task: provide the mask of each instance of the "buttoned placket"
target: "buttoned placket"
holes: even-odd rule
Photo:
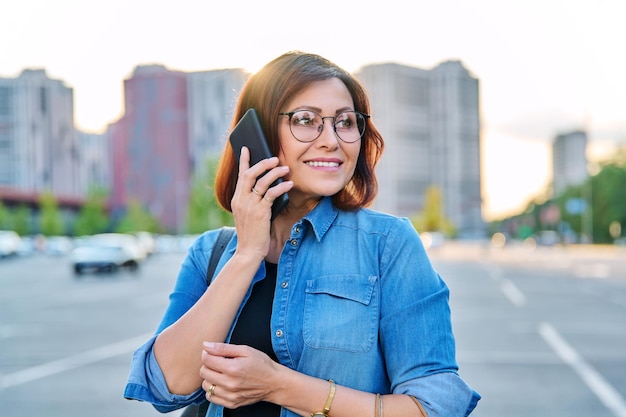
[[[296,223],[292,228],[290,237],[285,244],[279,260],[277,272],[277,277],[280,281],[280,291],[275,294],[275,305],[273,309],[272,325],[273,333],[273,346],[279,362],[291,368],[295,367],[295,363],[292,362],[292,358],[288,350],[288,342],[285,334],[287,321],[287,308],[290,296],[290,280],[292,276],[294,260],[301,241],[303,236],[303,228],[301,223]],[[280,300],[278,306],[276,306],[277,299]]]

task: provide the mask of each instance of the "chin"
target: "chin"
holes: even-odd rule
[[[332,196],[338,193],[344,189],[346,185],[342,183],[340,184],[332,183],[328,184],[321,181],[316,182],[312,182],[311,184],[295,184],[292,190],[307,196],[319,198]]]
[[[334,195],[341,191],[344,187],[339,188],[335,187],[331,188],[328,188],[313,190],[312,194],[314,194],[320,197],[320,198],[325,197],[329,197]]]

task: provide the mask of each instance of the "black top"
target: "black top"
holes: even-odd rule
[[[232,334],[230,344],[248,345],[265,353],[273,360],[278,361],[271,343],[270,330],[270,322],[277,272],[277,265],[266,261],[266,277],[254,285],[250,298],[244,306]],[[233,409],[224,409],[223,417],[280,417],[280,406],[267,402],[261,402]]]

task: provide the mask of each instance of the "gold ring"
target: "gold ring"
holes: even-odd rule
[[[214,394],[214,393],[216,386],[217,385],[212,384],[209,389],[207,398],[211,398]]]
[[[273,203],[275,199],[269,198],[265,196],[263,196],[263,199],[267,201],[271,204]]]
[[[259,192],[253,187],[252,187],[251,191],[255,194],[261,197],[264,197],[262,196],[264,195]]]

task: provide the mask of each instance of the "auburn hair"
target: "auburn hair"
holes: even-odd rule
[[[283,111],[282,107],[297,94],[313,82],[334,78],[340,79],[346,86],[353,100],[354,110],[370,114],[370,105],[366,91],[357,79],[349,73],[330,61],[318,55],[296,51],[292,51],[284,54],[273,60],[248,79],[240,94],[231,125],[231,131],[248,109],[254,108],[258,115],[271,152],[275,155],[279,155],[280,145],[278,132],[279,126],[279,112]],[[383,138],[369,117],[366,122],[365,132],[361,140],[361,146],[354,175],[344,189],[331,197],[335,206],[344,210],[352,210],[369,206],[377,195],[378,185],[375,173],[375,168],[381,157],[384,146]],[[238,174],[238,165],[232,148],[228,140],[219,162],[214,185],[215,194],[218,202],[227,211],[232,212],[231,203],[235,190]]]

